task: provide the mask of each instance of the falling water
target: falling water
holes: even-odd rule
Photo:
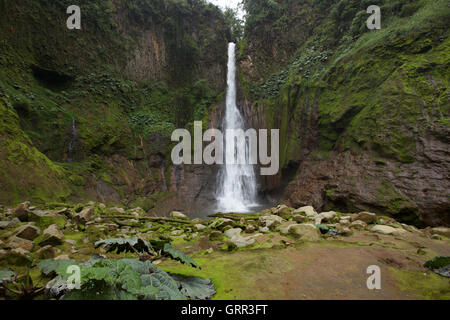
[[[257,206],[257,186],[254,169],[252,165],[244,164],[226,164],[221,167],[219,174],[218,201],[218,210],[224,212],[248,212],[251,207]],[[228,68],[227,85],[226,108],[225,116],[223,120],[223,129],[245,129],[244,120],[236,104],[236,78],[235,51],[235,43],[230,43],[228,49]],[[225,137],[225,151],[226,157],[231,155],[237,161],[238,154],[236,144],[234,148],[229,147]],[[248,142],[247,140],[246,153],[245,158],[248,159]]]

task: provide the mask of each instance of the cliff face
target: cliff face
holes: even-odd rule
[[[240,43],[241,79],[243,94],[241,105],[255,126],[281,129],[281,162],[283,169],[280,175],[265,182],[265,190],[274,190],[288,182],[283,199],[294,206],[310,204],[322,210],[337,209],[342,211],[367,210],[394,215],[400,220],[417,223],[438,224],[450,224],[449,177],[448,169],[450,164],[449,143],[449,38],[447,23],[450,13],[445,1],[426,2],[414,1],[381,1],[382,29],[371,31],[364,26],[367,18],[365,1],[304,1],[245,1],[250,16],[247,22],[246,38]]]
[[[175,128],[191,128],[193,120],[203,120],[206,126],[214,120],[213,109],[218,107],[226,82],[227,45],[230,35],[222,13],[218,8],[199,0],[178,1],[148,0],[78,1],[81,11],[81,30],[68,30],[66,26],[66,10],[72,1],[44,1],[32,0],[18,1],[0,0],[0,103],[2,123],[0,130],[0,202],[10,204],[24,200],[45,201],[96,200],[142,206],[148,211],[159,201],[183,196],[183,190],[196,190],[196,179],[181,179],[185,169],[173,167],[170,158],[170,135]]]

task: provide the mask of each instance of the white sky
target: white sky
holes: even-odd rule
[[[210,2],[221,7],[222,8],[230,7],[233,8],[238,8],[238,4],[242,1],[240,0],[207,0]],[[243,12],[240,12],[240,16],[242,19],[243,15]]]

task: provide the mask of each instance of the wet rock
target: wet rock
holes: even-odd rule
[[[90,219],[93,215],[95,211],[94,207],[85,207],[81,212],[73,214],[73,220],[78,224],[85,225]]]
[[[29,252],[33,249],[34,243],[31,241],[26,239],[20,238],[16,236],[12,236],[14,237],[11,237],[7,244],[7,247],[13,249],[23,249]]]
[[[268,216],[263,216],[259,218],[259,221],[260,225],[268,228],[274,230],[277,226],[286,221],[282,218],[276,215],[270,215]]]
[[[41,246],[52,245],[58,245],[63,243],[64,237],[64,236],[58,225],[54,224],[53,224],[43,231],[43,240],[39,242],[40,247]]]
[[[434,227],[436,228],[432,228],[431,231],[432,234],[437,234],[443,236],[449,237],[450,239],[450,228],[444,227]]]
[[[206,226],[202,224],[195,224],[194,227],[198,230],[202,230],[206,229]]]
[[[296,214],[300,214],[304,213],[307,217],[314,217],[318,215],[314,208],[311,206],[305,206],[297,209],[292,213]]]
[[[310,224],[295,224],[290,226],[288,230],[289,234],[306,241],[320,241],[321,238],[318,230],[314,225]]]
[[[30,211],[29,208],[30,202],[24,202],[16,207],[13,211],[13,215],[21,221],[23,222],[27,222],[29,217],[28,216]]]
[[[174,218],[185,219],[189,219],[186,215],[181,212],[177,211],[173,211],[170,213],[170,217]]]
[[[27,225],[22,226],[17,229],[16,230],[17,234],[16,235],[17,237],[29,240],[33,240],[40,235],[41,231],[39,228],[31,224],[27,224]]]
[[[60,254],[60,250],[50,245],[47,245],[41,248],[36,251],[36,255],[41,259],[47,259],[54,258],[59,252]]]
[[[377,217],[376,214],[368,212],[361,212],[356,215],[352,216],[351,220],[352,222],[358,220],[365,222],[367,224],[372,224],[376,222],[377,221]]]
[[[350,225],[350,228],[363,229],[367,227],[367,224],[363,221],[359,220],[355,220],[357,221],[353,221]]]

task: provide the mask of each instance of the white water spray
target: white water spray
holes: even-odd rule
[[[221,167],[219,174],[219,186],[217,195],[218,205],[218,210],[224,212],[248,212],[250,208],[258,205],[256,200],[257,196],[257,184],[253,165],[227,164]],[[230,43],[228,47],[228,66],[227,85],[226,108],[225,116],[223,120],[223,129],[245,129],[244,120],[236,104],[236,76],[235,53],[235,43]],[[225,139],[225,151],[226,157],[234,158],[236,163],[242,163],[237,161],[237,156],[240,154],[237,150],[237,144],[230,143]],[[248,160],[248,140],[246,143],[246,157]]]

